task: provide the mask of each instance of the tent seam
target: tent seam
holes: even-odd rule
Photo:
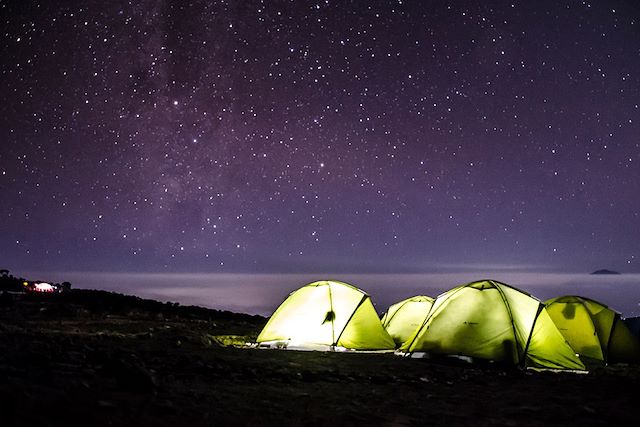
[[[492,281],[490,281],[495,287],[498,291],[503,301],[505,306],[506,306],[512,328],[514,339],[518,348],[519,344],[518,338],[512,311],[509,303],[500,286],[500,283]],[[518,353],[518,358],[524,360],[526,352],[525,352],[523,347],[522,359]],[[520,364],[522,360],[518,360],[518,364]]]
[[[409,300],[407,300],[402,303],[402,304],[393,314],[392,316],[388,318],[388,319],[383,326],[386,330],[386,326],[388,326],[396,315],[407,303],[412,302]]]
[[[329,299],[331,316],[331,320],[332,342],[332,347],[336,345],[335,338],[335,314],[333,306],[332,295],[331,286],[330,282],[327,282],[327,284],[329,295]]]
[[[543,309],[545,309],[545,305],[541,302],[539,300],[539,303],[536,314],[532,323],[532,325],[530,331],[529,336],[526,343],[523,354],[523,359],[521,365],[522,368],[526,368],[526,364],[528,349],[529,348],[532,337],[536,322],[540,315]]]

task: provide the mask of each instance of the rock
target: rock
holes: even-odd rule
[[[103,369],[103,372],[115,380],[120,389],[129,391],[145,393],[154,392],[157,385],[155,376],[136,355],[119,356],[115,355],[108,359],[106,365]]]
[[[99,407],[106,408],[114,408],[115,406],[112,402],[103,400],[99,400],[97,403]]]
[[[600,269],[590,273],[593,275],[618,275],[622,273],[620,273],[616,271],[605,269]]]
[[[3,291],[0,295],[0,307],[10,307],[14,304],[14,300],[12,295],[9,293],[5,291]]]

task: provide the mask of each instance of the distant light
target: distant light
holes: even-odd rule
[[[174,106],[177,106],[178,105],[178,101],[176,100],[174,100],[173,103]]]
[[[35,286],[35,291],[40,292],[53,292],[54,290],[53,286],[51,284],[42,282],[44,283],[36,283]]]

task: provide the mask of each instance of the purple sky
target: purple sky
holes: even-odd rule
[[[9,0],[0,2],[0,94],[0,266],[18,274],[24,271],[347,273],[414,273],[453,270],[465,265],[565,272],[588,272],[598,268],[640,273],[640,4],[635,1],[383,1],[379,2],[305,1],[37,1]]]

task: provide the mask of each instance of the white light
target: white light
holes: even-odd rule
[[[35,290],[39,292],[53,292],[54,290],[53,286],[51,284],[47,283],[36,283],[35,286]]]

